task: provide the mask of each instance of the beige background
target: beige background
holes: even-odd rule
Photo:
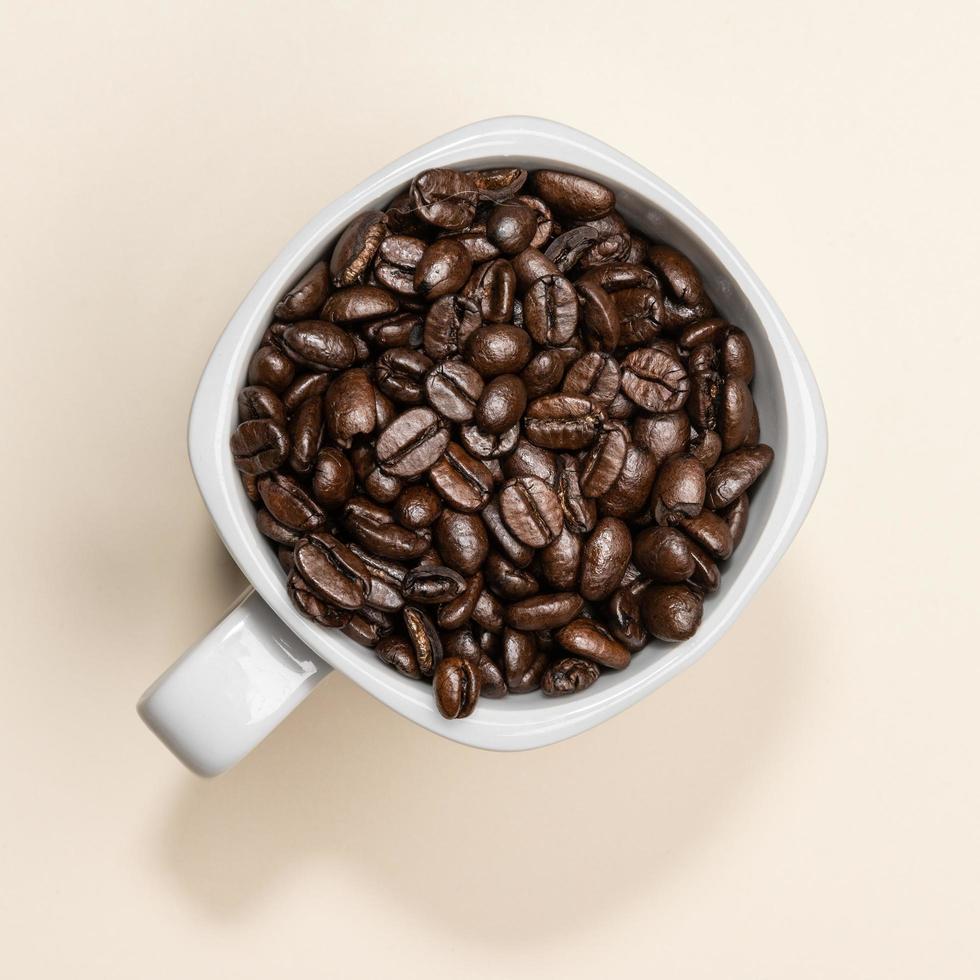
[[[29,978],[424,977],[971,978],[980,972],[978,876],[977,407],[977,32],[976,3],[626,4],[566,2],[536,24],[529,3],[7,3],[0,6],[0,306],[3,310],[3,638],[0,668],[0,974]],[[531,755],[501,756],[467,750],[415,728],[336,676],[234,773],[209,784],[184,773],[138,722],[132,706],[143,687],[218,617],[244,584],[212,533],[185,460],[184,421],[201,366],[230,313],[283,242],[323,204],[396,155],[462,122],[513,111],[556,117],[618,146],[680,188],[724,229],[775,294],[809,354],[826,399],[832,447],[824,490],[793,548],[736,627],[702,664],[598,731]]]

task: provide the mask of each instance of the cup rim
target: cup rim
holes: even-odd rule
[[[277,615],[316,654],[394,710],[431,731],[467,745],[492,749],[524,749],[547,745],[579,733],[631,706],[703,656],[727,631],[788,548],[816,497],[826,464],[827,428],[821,397],[808,361],[786,320],[759,279],[719,230],[679,193],[639,164],[593,137],[556,122],[527,116],[505,116],[480,121],[447,133],[403,155],[325,207],[290,240],[253,286],[220,336],[206,364],[193,401],[188,426],[188,448],[193,472],[218,534],[242,572]],[[537,699],[539,705],[501,710],[506,702],[485,702],[467,719],[447,721],[436,710],[428,687],[400,676],[337,631],[323,630],[292,608],[273,549],[255,532],[252,508],[244,494],[227,445],[238,391],[255,343],[258,320],[265,327],[276,300],[322,252],[325,243],[372,200],[392,192],[426,166],[450,166],[484,158],[509,156],[552,160],[571,169],[585,169],[625,185],[682,226],[708,249],[743,293],[769,340],[783,386],[787,417],[787,453],[770,514],[752,553],[693,638],[674,646],[641,669],[629,668],[608,682],[562,700]]]

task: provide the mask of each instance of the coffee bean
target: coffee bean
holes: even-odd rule
[[[539,595],[512,603],[506,610],[505,618],[508,625],[516,629],[527,631],[554,629],[565,625],[581,613],[583,605],[582,596],[572,592]]]
[[[290,291],[285,294],[274,310],[274,315],[277,320],[284,321],[304,320],[314,317],[323,304],[329,290],[327,267],[325,262],[318,262],[308,271]]]
[[[468,626],[464,626],[457,629],[445,630],[441,633],[444,657],[449,658],[457,657],[467,661],[477,667],[482,655],[478,640],[472,629]]]
[[[623,467],[629,442],[629,436],[625,427],[620,423],[606,422],[594,445],[584,455],[580,465],[579,476],[582,492],[585,496],[593,498],[601,497],[609,491],[615,483]]]
[[[556,486],[558,481],[559,467],[555,454],[549,450],[539,447],[523,437],[519,440],[513,451],[506,459],[503,465],[503,471],[506,477],[536,476],[551,486]]]
[[[636,517],[644,508],[650,496],[656,473],[656,468],[652,454],[640,446],[630,443],[626,448],[623,463],[613,484],[597,501],[600,511],[605,515],[626,519]]]
[[[682,361],[658,349],[647,347],[630,352],[623,361],[621,386],[625,394],[639,406],[649,412],[673,412],[684,406],[690,387],[690,381]]]
[[[669,457],[684,451],[690,438],[690,420],[684,412],[677,411],[638,417],[633,424],[633,439],[639,445],[647,449],[652,455],[655,465],[659,466]]]
[[[431,678],[443,655],[441,641],[436,628],[430,619],[421,609],[407,605],[403,610],[403,616],[406,632],[414,651],[419,668],[423,676]]]
[[[473,712],[480,694],[480,675],[473,663],[458,657],[448,657],[440,663],[433,680],[433,688],[437,706],[442,716],[448,719],[465,718]]]
[[[449,442],[449,431],[436,414],[427,408],[416,408],[403,413],[379,435],[375,449],[377,458],[382,469],[395,476],[410,478],[422,475],[439,459]]]
[[[459,595],[465,589],[465,580],[462,575],[445,566],[427,566],[413,569],[406,574],[402,588],[402,594],[406,601],[416,603],[435,604],[447,602]]]
[[[354,473],[352,465],[339,449],[330,447],[319,451],[314,468],[312,483],[312,496],[324,508],[334,508],[343,504],[353,495],[354,485]]]
[[[375,501],[382,504],[392,503],[402,491],[403,485],[399,478],[386,473],[377,466],[373,447],[369,444],[355,446],[350,452],[350,458],[353,464],[355,475],[366,493]]]
[[[610,212],[615,207],[615,195],[611,190],[596,182],[582,176],[550,170],[536,171],[533,182],[536,193],[551,207],[572,218],[584,221],[600,217]]]
[[[268,510],[262,509],[257,512],[256,519],[256,527],[264,535],[279,544],[293,546],[302,535],[299,531],[293,529],[277,520]]]
[[[387,291],[378,287],[369,285],[356,285],[339,290],[327,299],[321,312],[322,319],[335,323],[347,323],[372,319],[394,314],[398,309],[398,301]]]
[[[287,593],[296,608],[305,616],[322,626],[329,628],[342,629],[349,623],[351,615],[349,611],[339,609],[314,592],[299,572],[294,569],[289,575],[287,582]]]
[[[377,556],[399,560],[406,560],[420,557],[430,544],[426,531],[413,531],[396,524],[392,515],[387,509],[363,497],[354,497],[346,503],[343,518],[343,526],[352,539]]]
[[[566,274],[576,266],[582,256],[598,240],[598,233],[588,225],[581,225],[555,237],[545,251],[546,258],[553,262],[562,274]]]
[[[548,664],[547,654],[538,651],[536,641],[533,634],[516,630],[508,627],[504,629],[502,643],[502,656],[505,676],[508,690],[515,693],[522,693],[537,689],[540,685],[541,678]]]
[[[720,456],[722,448],[721,437],[715,432],[705,430],[690,441],[688,448],[690,454],[696,458],[706,472],[712,469]]]
[[[461,443],[470,453],[479,458],[488,461],[509,454],[514,448],[520,436],[520,425],[515,425],[499,434],[486,433],[476,424],[462,425],[460,432]]]
[[[538,592],[540,587],[538,581],[529,570],[518,568],[497,552],[490,552],[485,564],[485,579],[488,586],[494,593],[506,602],[514,602],[528,597]]]
[[[344,609],[357,610],[363,605],[368,576],[366,567],[344,544],[326,532],[315,532],[297,541],[294,550],[295,567],[313,591],[334,605]]]
[[[504,697],[507,692],[507,684],[502,670],[489,655],[483,652],[477,665],[477,669],[481,682],[481,697],[495,699]]]
[[[438,496],[430,488],[419,485],[413,485],[402,491],[397,499],[393,508],[393,514],[396,520],[403,526],[413,530],[417,530],[428,527],[434,523],[442,511],[442,505]]]
[[[295,362],[315,370],[332,370],[350,367],[355,361],[356,349],[352,339],[339,327],[334,324],[321,321],[303,321],[286,326],[282,336],[283,351]]]
[[[538,552],[541,572],[546,582],[554,588],[567,591],[575,588],[578,582],[582,549],[582,536],[566,526],[555,540]]]
[[[640,601],[643,621],[650,634],[661,641],[678,642],[692,637],[702,621],[703,609],[702,599],[696,591],[687,585],[649,585],[643,593]]]
[[[408,235],[390,235],[382,241],[378,250],[374,268],[374,277],[380,285],[404,300],[414,300],[420,298],[415,288],[415,271],[427,247],[426,241],[420,238]]]
[[[770,465],[774,456],[772,448],[763,444],[752,447],[739,449],[722,457],[708,476],[706,488],[706,501],[712,509],[719,510],[732,503],[749,489]]]
[[[748,436],[753,414],[755,408],[750,389],[744,380],[736,376],[730,376],[725,381],[721,398],[721,422],[719,428],[722,440],[722,453],[729,453],[739,448],[745,443]]]
[[[272,345],[265,345],[258,348],[249,363],[247,377],[249,385],[266,387],[279,394],[289,387],[295,374],[295,365],[289,357]]]
[[[631,247],[631,238],[628,227],[622,217],[614,211],[606,215],[590,220],[587,224],[597,235],[596,241],[585,251],[580,260],[580,268],[587,269],[627,260]]]
[[[381,639],[375,648],[375,653],[380,660],[392,667],[404,676],[415,679],[421,678],[422,675],[413,646],[408,640],[400,636],[392,635]]]
[[[482,573],[478,572],[467,580],[463,591],[454,598],[439,606],[437,617],[438,626],[442,629],[457,629],[470,621],[473,616],[477,602],[483,589],[484,579]]]
[[[429,468],[428,477],[431,484],[449,505],[457,511],[472,512],[485,506],[493,489],[493,477],[484,463],[472,456],[455,443],[449,443],[443,455]]]
[[[531,354],[531,339],[529,334],[521,328],[503,324],[493,324],[478,328],[468,337],[464,359],[485,378],[490,378],[500,375],[517,373],[527,364]]]
[[[466,175],[473,183],[481,200],[496,202],[506,201],[510,199],[520,191],[528,176],[528,172],[524,169],[513,167],[467,171]]]
[[[727,379],[738,378],[748,385],[752,382],[755,370],[755,362],[753,348],[746,334],[737,327],[729,327],[722,342],[721,355],[723,371]]]
[[[642,572],[656,582],[667,583],[683,582],[694,574],[695,564],[691,549],[691,541],[679,531],[672,528],[659,526],[643,529],[634,542],[633,559]]]
[[[428,246],[415,267],[413,284],[417,295],[432,300],[457,292],[466,282],[472,270],[472,260],[461,244],[451,238],[443,238]]]
[[[323,398],[323,408],[327,431],[331,440],[341,447],[348,448],[356,435],[367,435],[374,431],[377,421],[376,393],[368,372],[362,368],[354,368],[342,373],[333,381]]]
[[[526,327],[531,336],[538,344],[551,346],[565,343],[574,335],[578,321],[578,298],[572,285],[563,275],[545,275],[535,281],[526,294],[523,305]]]
[[[426,316],[423,334],[423,344],[425,351],[433,360],[442,361],[463,352],[468,337],[483,323],[478,304],[472,299],[454,295],[442,297],[432,304]]]
[[[485,506],[481,514],[482,520],[493,537],[494,542],[516,567],[525,567],[532,561],[534,554],[534,549],[513,535],[502,517],[497,501],[492,501]]]
[[[503,606],[496,597],[485,588],[480,594],[473,609],[472,620],[484,629],[495,633],[499,632],[504,628],[503,621]]]
[[[445,168],[437,168],[422,172],[412,182],[409,192],[411,204],[425,221],[433,225],[450,230],[461,230],[471,222],[475,214],[478,197],[477,187],[472,178],[463,173]]]
[[[632,653],[638,652],[648,643],[649,635],[643,622],[640,606],[640,596],[646,584],[640,583],[641,589],[635,588],[631,585],[625,585],[616,590],[609,601],[607,622],[612,635]]]
[[[663,464],[657,474],[653,490],[654,516],[658,524],[668,524],[676,522],[679,518],[695,516],[700,513],[705,500],[706,484],[705,474],[701,464],[692,456],[685,453],[672,457]]]
[[[632,540],[629,529],[623,521],[612,517],[602,517],[586,540],[582,552],[579,590],[586,600],[597,601],[608,598],[618,586],[632,554]]]
[[[541,690],[546,697],[558,697],[584,690],[591,686],[599,677],[599,667],[594,663],[579,657],[565,657],[546,670],[541,679]]]
[[[463,296],[476,304],[482,318],[488,324],[500,323],[504,324],[512,320],[516,286],[516,277],[513,267],[506,259],[498,259],[485,263],[474,270],[463,290]]]
[[[518,423],[523,415],[527,401],[527,392],[520,378],[512,374],[504,374],[494,378],[484,387],[475,411],[475,421],[482,431],[491,434],[500,434]]]
[[[732,539],[732,551],[737,548],[743,537],[747,527],[749,512],[749,500],[747,495],[743,494],[735,499],[722,513],[731,533]]]
[[[239,421],[246,421],[252,419],[269,418],[283,426],[286,422],[286,409],[281,399],[272,389],[259,385],[251,385],[242,389],[238,394]]]
[[[288,461],[291,469],[298,474],[308,473],[312,469],[321,441],[323,428],[322,419],[322,402],[320,398],[314,397],[304,402],[296,411],[289,423],[290,451]]]
[[[528,247],[538,249],[547,242],[557,230],[553,220],[550,208],[538,197],[530,195],[518,195],[513,199],[517,203],[523,204],[534,212],[537,225],[537,230]]]
[[[598,408],[606,408],[620,391],[620,371],[618,363],[611,355],[596,352],[592,352],[577,359],[569,368],[565,376],[562,388],[563,393],[588,398]]]
[[[479,515],[446,508],[441,514],[434,527],[434,540],[439,552],[446,564],[465,575],[474,575],[484,563],[489,549],[489,541],[486,526]]]
[[[540,278],[547,276],[561,277],[558,268],[536,248],[532,246],[512,257],[511,262],[516,278],[518,294],[523,297]]]
[[[525,431],[529,439],[537,445],[549,449],[579,450],[591,445],[598,433],[602,420],[601,411],[596,409],[590,399],[572,395],[545,395],[531,402],[525,414]]]
[[[484,388],[484,383],[479,373],[467,364],[458,360],[449,360],[440,364],[427,375],[425,382],[425,392],[428,403],[446,419],[453,422],[464,422],[472,419]]]
[[[257,485],[260,497],[271,515],[280,523],[299,532],[313,531],[324,525],[324,516],[322,510],[306,493],[294,478],[282,473],[273,473],[259,478]]]
[[[561,468],[557,490],[563,513],[565,525],[571,530],[581,533],[589,532],[594,528],[597,517],[597,507],[595,501],[585,496],[582,488],[575,457],[566,454],[561,457]]]
[[[554,540],[560,532],[563,521],[561,504],[554,490],[538,477],[529,476],[508,480],[501,489],[499,496],[500,512],[508,528],[519,540],[533,548],[540,548]]]
[[[372,210],[364,212],[356,217],[343,232],[334,247],[331,257],[329,270],[332,283],[338,287],[349,286],[359,282],[370,264],[387,231],[385,216],[381,211]],[[318,309],[318,303],[313,308]]]
[[[274,470],[286,460],[290,447],[288,435],[283,426],[271,419],[250,419],[239,424],[231,439],[231,448],[236,466],[244,473],[255,476]]]
[[[525,205],[514,202],[497,204],[491,211],[487,220],[487,236],[504,254],[513,255],[522,251],[529,246],[537,230],[537,220],[535,212]]]
[[[677,339],[682,347],[690,350],[701,344],[717,344],[722,341],[729,328],[728,323],[723,319],[715,317],[699,321],[684,328]]]
[[[717,560],[725,560],[731,556],[733,549],[732,531],[722,517],[712,511],[706,509],[694,517],[683,517],[678,522],[678,526],[685,534]]]
[[[558,352],[546,348],[534,355],[521,373],[521,378],[524,383],[528,398],[532,399],[556,390],[561,384],[565,369],[564,361]]]
[[[585,658],[598,664],[619,671],[629,665],[630,653],[625,647],[611,636],[607,630],[592,620],[581,618],[574,621],[557,632],[556,639],[561,648],[573,655]]]

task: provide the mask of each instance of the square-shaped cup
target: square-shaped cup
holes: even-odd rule
[[[826,424],[819,392],[803,351],[766,288],[720,232],[683,197],[643,167],[594,138],[558,123],[530,117],[501,117],[464,126],[402,156],[323,209],[284,248],[249,293],[221,335],[204,370],[189,419],[189,448],[194,475],[221,539],[261,600],[252,596],[149,690],[139,708],[151,728],[194,770],[210,775],[231,765],[299,702],[326,672],[321,661],[342,672],[394,710],[434,732],[470,746],[502,750],[532,749],[578,734],[624,710],[696,661],[721,638],[786,551],[814,500],[824,470],[827,448]],[[281,295],[330,247],[353,216],[367,208],[383,208],[419,171],[436,166],[476,168],[506,165],[567,170],[589,176],[615,189],[618,209],[628,223],[652,239],[677,247],[694,261],[721,316],[745,329],[754,345],[757,368],[753,389],[760,417],[762,438],[775,449],[775,462],[753,492],[749,527],[739,548],[724,570],[719,591],[705,599],[703,624],[694,637],[677,645],[655,643],[635,655],[626,671],[604,673],[589,690],[559,700],[527,695],[482,701],[470,718],[447,722],[436,710],[429,686],[401,676],[339,632],[324,629],[302,617],[290,603],[275,552],[259,531],[228,447],[237,419],[236,396],[245,382],[248,363]],[[280,662],[272,669],[264,659],[270,649]],[[226,707],[213,707],[217,688]],[[258,677],[272,684],[255,691]]]

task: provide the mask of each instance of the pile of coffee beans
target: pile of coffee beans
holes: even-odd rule
[[[431,680],[438,710],[449,719],[468,716],[479,699],[535,690],[554,697],[587,689],[604,670],[622,670],[652,640],[675,642],[691,637],[701,622],[703,597],[719,587],[720,568],[742,538],[748,517],[748,490],[769,466],[774,452],[761,442],[753,394],[754,352],[745,332],[716,315],[697,270],[682,253],[644,239],[617,214],[613,190],[577,174],[504,168],[474,171],[434,169],[420,173],[388,207],[356,216],[332,248],[281,300],[248,369],[231,448],[262,533],[277,544],[291,599],[304,615],[372,649],[381,660],[408,677]]]

